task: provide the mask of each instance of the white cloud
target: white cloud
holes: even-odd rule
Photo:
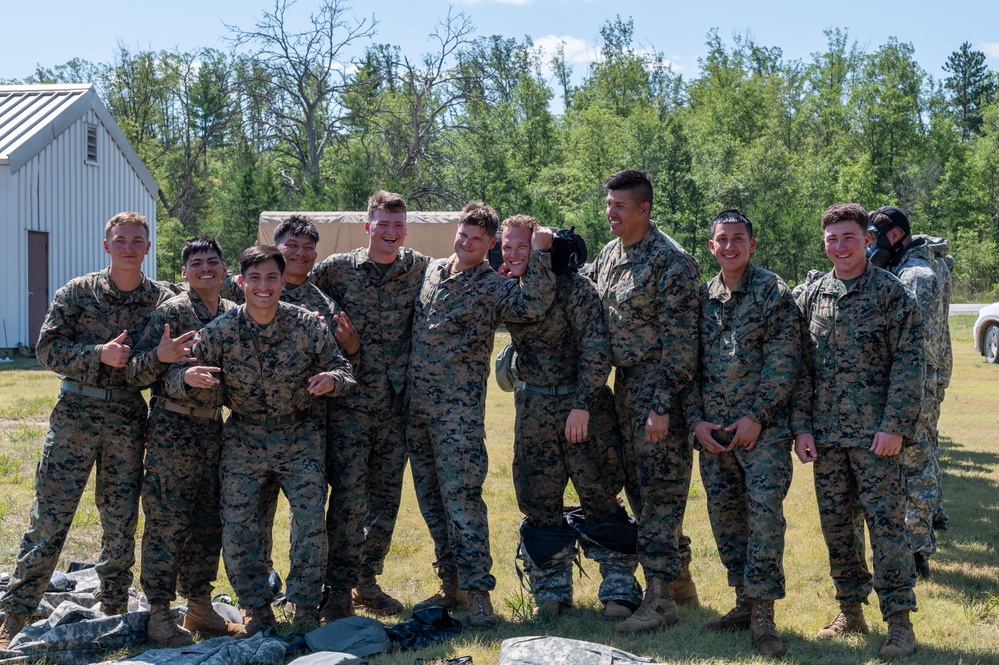
[[[532,0],[461,0],[461,4],[473,5],[493,3],[492,4],[512,5],[521,6],[531,4]]]
[[[556,53],[560,45],[563,47],[565,59],[568,64],[588,64],[600,58],[599,50],[595,45],[573,36],[566,36],[548,35],[534,40],[534,45],[541,51],[543,63],[546,67]]]
[[[999,58],[999,42],[988,42],[980,45],[980,49],[984,52],[987,57],[992,58]]]

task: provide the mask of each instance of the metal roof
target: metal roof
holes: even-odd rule
[[[95,91],[92,84],[45,84],[41,85],[0,85],[0,165],[9,165],[11,172],[15,172],[47,146],[64,131],[90,110],[95,112],[153,198],[158,194],[158,185]]]

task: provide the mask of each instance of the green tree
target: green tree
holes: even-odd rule
[[[986,56],[982,51],[972,50],[970,42],[963,42],[957,51],[951,53],[942,69],[950,74],[945,80],[944,86],[951,94],[952,110],[965,142],[970,140],[971,136],[981,130],[983,120],[981,111],[983,106],[993,101],[995,97],[996,85],[994,76],[986,64]]]

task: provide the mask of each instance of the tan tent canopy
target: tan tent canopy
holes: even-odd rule
[[[273,231],[278,224],[292,215],[299,215],[307,218],[315,224],[321,236],[316,250],[320,261],[331,254],[349,251],[368,246],[368,238],[364,229],[364,223],[367,219],[367,212],[341,212],[265,211],[260,214],[257,241],[262,244],[273,244]],[[408,233],[405,245],[433,258],[445,258],[451,255],[460,212],[419,212],[409,211],[407,215]]]

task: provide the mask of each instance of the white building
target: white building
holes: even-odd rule
[[[155,277],[155,223],[158,186],[90,84],[0,86],[0,285],[0,312],[7,339],[0,337],[0,347],[34,346],[49,303],[56,290],[72,278],[108,266],[108,258],[102,246],[104,223],[120,211],[134,211],[145,215],[151,226],[152,250],[146,258],[143,269],[147,276]]]

